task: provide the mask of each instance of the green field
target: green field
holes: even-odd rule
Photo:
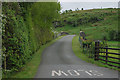
[[[80,11],[82,10],[78,11],[75,11],[64,14],[61,15],[62,18],[61,19],[62,23],[60,23],[65,25],[62,27],[58,27],[54,29],[58,31],[58,32],[63,31],[68,32],[70,34],[74,34],[79,35],[79,32],[80,30],[85,32],[87,36],[86,37],[87,39],[96,40],[96,39],[103,40],[103,39],[105,36],[107,40],[111,40],[109,39],[110,37],[108,36],[110,36],[109,32],[115,30],[113,31],[118,31],[118,9],[94,9],[96,10],[92,9],[94,10],[86,10]],[[73,25],[77,24],[76,25],[76,26]],[[75,22],[76,20],[76,24]],[[65,21],[67,22],[64,22]]]
[[[58,31],[58,32],[65,31],[63,32],[68,32],[69,34],[73,34],[77,35],[77,36],[73,38],[73,40],[72,44],[73,50],[76,56],[77,56],[81,59],[94,64],[104,67],[112,68],[113,69],[118,69],[107,65],[105,65],[100,63],[101,61],[100,62],[96,61],[95,62],[93,58],[89,58],[87,57],[91,54],[90,53],[86,51],[87,52],[83,52],[83,48],[80,45],[79,40],[79,36],[78,36],[80,31],[84,31],[86,35],[86,39],[89,41],[93,41],[94,44],[94,40],[100,40],[102,43],[105,39],[106,41],[106,45],[107,43],[108,47],[113,48],[120,48],[120,46],[117,44],[120,44],[120,42],[117,40],[119,39],[118,34],[119,34],[118,27],[118,13],[119,9],[93,9],[91,10],[85,10],[75,11],[64,13],[61,15],[61,24],[63,24],[63,26],[62,27],[58,27],[54,29]],[[110,50],[107,52],[119,53],[119,51],[115,50]],[[115,62],[119,62],[119,60],[115,59],[108,58],[108,60],[115,61]],[[109,54],[109,56],[119,58],[119,56],[117,55]],[[104,53],[100,53],[100,55],[105,55]],[[112,65],[117,65],[115,64],[114,64]]]
[[[108,46],[112,47],[113,48],[120,48],[120,44],[119,46],[120,42],[120,41],[107,41]]]
[[[119,69],[111,66],[105,65],[101,63],[102,61],[95,61],[94,58],[90,58],[88,57],[88,53],[85,53],[83,52],[83,48],[81,46],[79,41],[79,36],[75,36],[72,41],[72,49],[73,49],[73,51],[77,57],[85,61],[96,65],[101,67],[106,67],[111,69],[114,69],[114,70],[119,70]],[[108,55],[113,57],[119,57],[119,56],[115,56],[115,55]],[[113,59],[110,59],[111,61],[115,61],[116,62],[116,60]],[[118,65],[114,64],[113,65],[119,66]],[[116,51],[112,51],[112,52],[116,52]],[[104,54],[100,54],[100,55],[104,55]],[[117,62],[119,62],[118,59]],[[110,51],[111,52],[111,51]],[[104,62],[103,62],[104,63]]]
[[[109,58],[110,57],[120,58],[120,56],[118,55],[112,54],[108,54]],[[108,58],[108,61],[119,62],[119,60],[118,59]],[[119,50],[108,50],[108,52],[115,53],[119,53]],[[108,64],[113,64],[111,65],[119,66],[119,64],[112,63],[108,62]],[[106,55],[106,53],[99,53],[99,55],[107,56]],[[106,60],[106,58],[102,57],[99,58]],[[103,61],[101,62],[105,63],[105,61]]]

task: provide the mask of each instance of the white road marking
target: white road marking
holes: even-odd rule
[[[87,71],[84,71],[91,76],[93,75]]]
[[[98,76],[102,76],[104,75],[95,70],[91,70],[88,72],[90,72],[94,75]]]
[[[64,72],[60,70],[58,72],[54,70],[52,72],[52,76],[55,76],[55,74],[59,76],[61,76],[63,73],[66,77],[67,76],[69,75]]]
[[[89,75],[90,76],[102,76],[104,75],[95,70],[87,70],[89,71],[83,70],[71,70],[73,69],[65,71],[60,70],[56,71],[57,70],[52,70],[52,76],[63,76],[61,75],[68,76],[80,76],[80,72],[81,74],[84,73],[85,73]]]
[[[79,76],[80,74],[81,73],[77,73],[79,72],[75,70],[68,70],[68,73],[72,76]],[[73,71],[75,74],[72,74]]]
[[[83,70],[76,70],[79,71],[85,71]]]

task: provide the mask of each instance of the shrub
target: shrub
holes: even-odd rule
[[[109,33],[109,39],[111,40],[115,40],[116,41],[120,39],[119,36],[120,32],[119,32],[115,30],[110,30]]]
[[[3,34],[2,37],[3,55],[2,62],[3,60],[2,68],[3,66],[3,71],[10,70],[11,72],[15,71],[19,71],[19,69],[23,67],[26,63],[27,62],[32,58],[32,56],[40,47],[53,39],[53,35],[54,35],[51,29],[53,20],[56,18],[59,18],[56,16],[59,16],[60,4],[56,2],[44,3],[17,3],[19,2],[12,3],[8,2],[10,3],[5,2],[7,3],[3,3],[3,15],[6,17],[3,17],[3,23],[2,30]]]

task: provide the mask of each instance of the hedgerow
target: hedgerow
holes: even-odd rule
[[[2,61],[3,61],[2,63],[3,71],[4,73],[9,70],[10,72],[19,71],[31,58],[32,60],[32,55],[43,45],[52,40],[54,35],[51,29],[53,20],[54,20],[59,17],[60,5],[60,3],[56,2],[39,2],[35,3],[13,2],[3,2],[2,5],[3,11],[2,9],[3,14],[1,15],[3,15],[2,35],[2,44],[3,51],[2,56],[3,54]]]

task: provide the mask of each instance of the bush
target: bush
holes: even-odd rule
[[[118,41],[120,38],[119,39],[120,32],[119,32],[115,30],[110,30],[108,34],[109,34],[109,39],[111,40]]]
[[[54,35],[51,29],[53,20],[56,18],[59,18],[56,16],[59,16],[60,4],[56,2],[44,3],[17,3],[19,2],[12,3],[8,2],[10,3],[3,3],[3,16],[4,14],[3,21],[2,31],[3,33],[2,37],[3,58],[2,58],[3,63],[2,68],[3,66],[3,71],[10,70],[11,72],[15,71],[19,71],[19,69],[23,67],[26,63],[27,62],[32,58],[32,56],[40,47],[53,39],[53,35]]]

